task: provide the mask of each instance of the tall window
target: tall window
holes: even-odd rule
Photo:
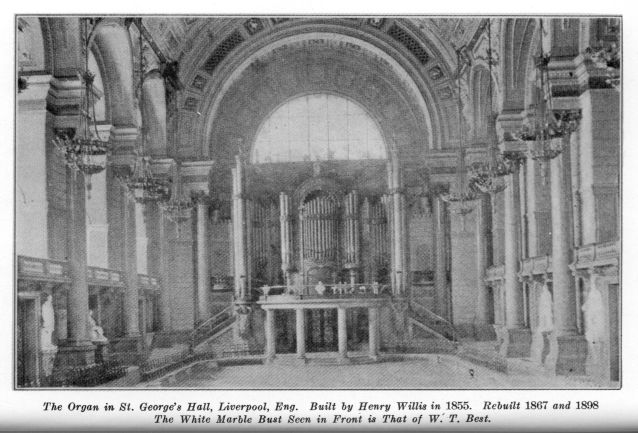
[[[256,163],[273,162],[332,160],[385,159],[386,154],[384,143],[377,125],[365,111],[356,103],[344,98],[328,94],[313,94],[295,98],[277,109],[265,122],[258,133],[251,160]]]

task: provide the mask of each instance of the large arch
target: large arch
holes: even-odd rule
[[[235,145],[239,138],[246,147],[252,145],[259,125],[276,107],[295,96],[307,93],[332,93],[349,98],[367,109],[370,114],[380,126],[386,143],[394,150],[401,149],[404,158],[422,158],[432,139],[432,131],[427,128],[427,116],[410,95],[393,80],[389,72],[374,64],[365,56],[356,57],[347,52],[337,52],[334,47],[326,46],[308,51],[303,45],[297,47],[289,46],[280,53],[270,53],[256,61],[231,85],[220,100],[218,107],[211,116],[210,149],[212,158],[219,161],[232,156],[237,150],[228,147]],[[241,131],[241,136],[234,135],[236,131]],[[359,71],[371,71],[367,75]]]
[[[226,110],[222,103],[236,83],[252,73],[253,68],[270,67],[273,55],[282,55],[283,51],[294,51],[294,44],[305,44],[311,58],[317,46],[308,47],[320,40],[332,50],[332,55],[323,53],[323,63],[319,58],[300,60],[316,65],[309,67],[319,74],[342,78],[341,82],[354,81],[358,86],[371,88],[392,86],[392,90],[384,94],[392,101],[398,101],[403,107],[400,111],[418,119],[416,129],[419,140],[397,134],[393,141],[398,143],[398,148],[419,147],[424,151],[455,146],[456,129],[448,125],[456,125],[456,113],[450,77],[453,68],[445,55],[447,51],[430,41],[423,41],[422,34],[416,38],[429,55],[422,64],[404,45],[383,32],[370,30],[362,25],[315,19],[301,20],[263,31],[259,38],[244,40],[243,33],[237,33],[241,43],[216,66],[214,73],[206,74],[205,64],[211,53],[210,38],[206,42],[206,49],[201,49],[197,43],[183,62],[182,79],[187,85],[192,82],[183,96],[181,120],[186,127],[180,133],[191,148],[204,146],[194,156],[214,158],[214,147],[223,144],[220,139],[235,141],[237,137],[222,137],[218,134],[220,117]],[[295,92],[336,90],[318,87],[306,86],[310,83],[284,83],[289,89],[282,88],[278,79],[265,83],[265,88],[277,90],[269,94],[280,101],[294,93],[289,88],[297,86]],[[365,101],[353,94],[363,89],[349,89],[342,85],[343,94],[367,106]],[[233,35],[232,29],[238,24],[230,20],[224,24],[226,35]],[[346,64],[354,65],[355,60],[359,62],[354,71],[358,75],[353,81]],[[285,62],[288,70],[295,69],[294,62],[290,58]],[[294,73],[284,73],[279,76],[301,78]],[[402,23],[400,27],[407,34],[411,27]],[[335,64],[344,70],[335,72]],[[313,72],[303,67],[309,75]],[[243,143],[250,142],[245,136]],[[258,77],[263,84],[264,77]]]
[[[132,47],[129,34],[125,27],[116,19],[106,19],[99,22],[93,33],[92,40],[93,52],[102,72],[108,111],[112,125],[116,128],[123,128],[138,127],[138,119],[135,100],[133,66],[133,58]]]
[[[503,111],[522,111],[525,107],[525,82],[528,74],[531,55],[535,45],[534,42],[537,38],[536,30],[537,26],[536,19],[524,18],[505,20],[502,45],[503,49],[502,56],[504,60],[503,65]]]

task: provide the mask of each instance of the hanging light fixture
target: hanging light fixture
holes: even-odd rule
[[[575,128],[580,117],[580,110],[567,110],[554,112],[549,84],[549,70],[550,55],[543,50],[543,20],[539,18],[540,24],[539,38],[540,42],[540,55],[535,59],[537,88],[537,99],[533,117],[527,119],[521,130],[515,136],[528,144],[528,153],[532,159],[540,161],[543,168],[543,178],[546,179],[547,162],[563,152],[563,138],[571,133]]]
[[[84,51],[85,59],[83,69],[79,75],[83,84],[80,94],[80,100],[79,119],[77,128],[70,128],[58,130],[53,141],[56,150],[64,157],[66,165],[87,175],[87,189],[90,189],[90,176],[104,170],[106,166],[106,155],[108,151],[108,143],[100,138],[97,127],[95,109],[95,93],[94,84],[95,74],[89,71],[88,63],[90,39],[89,24],[93,22],[91,18],[83,18]]]
[[[619,43],[620,41],[620,20],[616,18],[599,19],[599,31],[598,35],[599,41],[592,46],[586,48],[583,54],[584,58],[592,62],[597,69],[591,72],[598,78],[602,78],[608,86],[619,91],[621,90],[621,52]]]
[[[181,183],[180,178],[179,161],[173,174],[174,181],[173,184],[173,189],[170,200],[160,203],[160,206],[167,218],[177,226],[178,236],[180,232],[180,225],[184,222],[191,218],[193,206],[193,201],[190,199],[183,198]]]
[[[504,176],[513,173],[523,160],[518,154],[512,153],[500,153],[498,147],[498,141],[496,133],[496,123],[497,115],[493,107],[493,92],[492,69],[495,62],[492,50],[491,27],[490,19],[488,19],[486,24],[488,40],[487,58],[489,71],[488,95],[490,114],[488,120],[488,163],[482,163],[478,162],[471,165],[470,172],[469,188],[476,192],[493,194],[503,191],[506,187]]]
[[[447,202],[456,202],[461,204],[455,212],[463,216],[472,212],[472,207],[466,205],[466,201],[471,201],[477,199],[477,194],[469,188],[466,176],[467,174],[467,169],[465,161],[466,156],[464,128],[463,123],[463,109],[461,91],[461,78],[463,65],[469,63],[462,52],[462,48],[456,49],[457,57],[457,71],[456,75],[457,83],[458,105],[458,125],[459,143],[456,172],[456,188],[452,188],[450,192],[442,194],[441,199]]]
[[[151,167],[152,158],[145,155],[146,139],[148,131],[146,126],[142,127],[141,142],[141,148],[136,151],[136,159],[131,175],[123,180],[136,201],[140,203],[159,202],[167,201],[171,195],[169,180],[155,177],[152,172]],[[144,72],[145,68],[144,53],[144,43],[141,30],[139,33],[139,99],[141,107],[144,112]]]

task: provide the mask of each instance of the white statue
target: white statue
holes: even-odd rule
[[[374,295],[378,295],[379,293],[380,286],[378,282],[379,281],[374,281],[371,287],[372,291]]]
[[[93,316],[93,310],[89,310],[89,326],[92,332],[91,339],[94,342],[108,342],[108,339],[104,335],[102,327],[97,324]]]
[[[605,331],[605,316],[602,295],[597,286],[596,281],[597,276],[592,276],[591,285],[586,301],[582,307],[582,310],[585,314],[585,336],[588,342],[593,343],[602,341],[604,339]]]
[[[323,296],[325,292],[326,288],[322,282],[323,281],[319,281],[315,288],[314,288],[318,295]]]
[[[41,308],[41,317],[40,340],[41,350],[48,351],[58,348],[52,343],[52,335],[55,327],[54,310],[52,302],[52,297],[48,294],[46,294],[46,299]]]
[[[547,284],[546,282],[543,286],[539,299],[539,303],[538,322],[537,332],[547,332],[553,330],[553,315],[552,296],[548,288]]]

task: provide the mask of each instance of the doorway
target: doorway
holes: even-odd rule
[[[17,338],[16,337],[17,353],[17,387],[30,387],[39,385],[39,308],[39,296],[26,298],[18,297]]]

